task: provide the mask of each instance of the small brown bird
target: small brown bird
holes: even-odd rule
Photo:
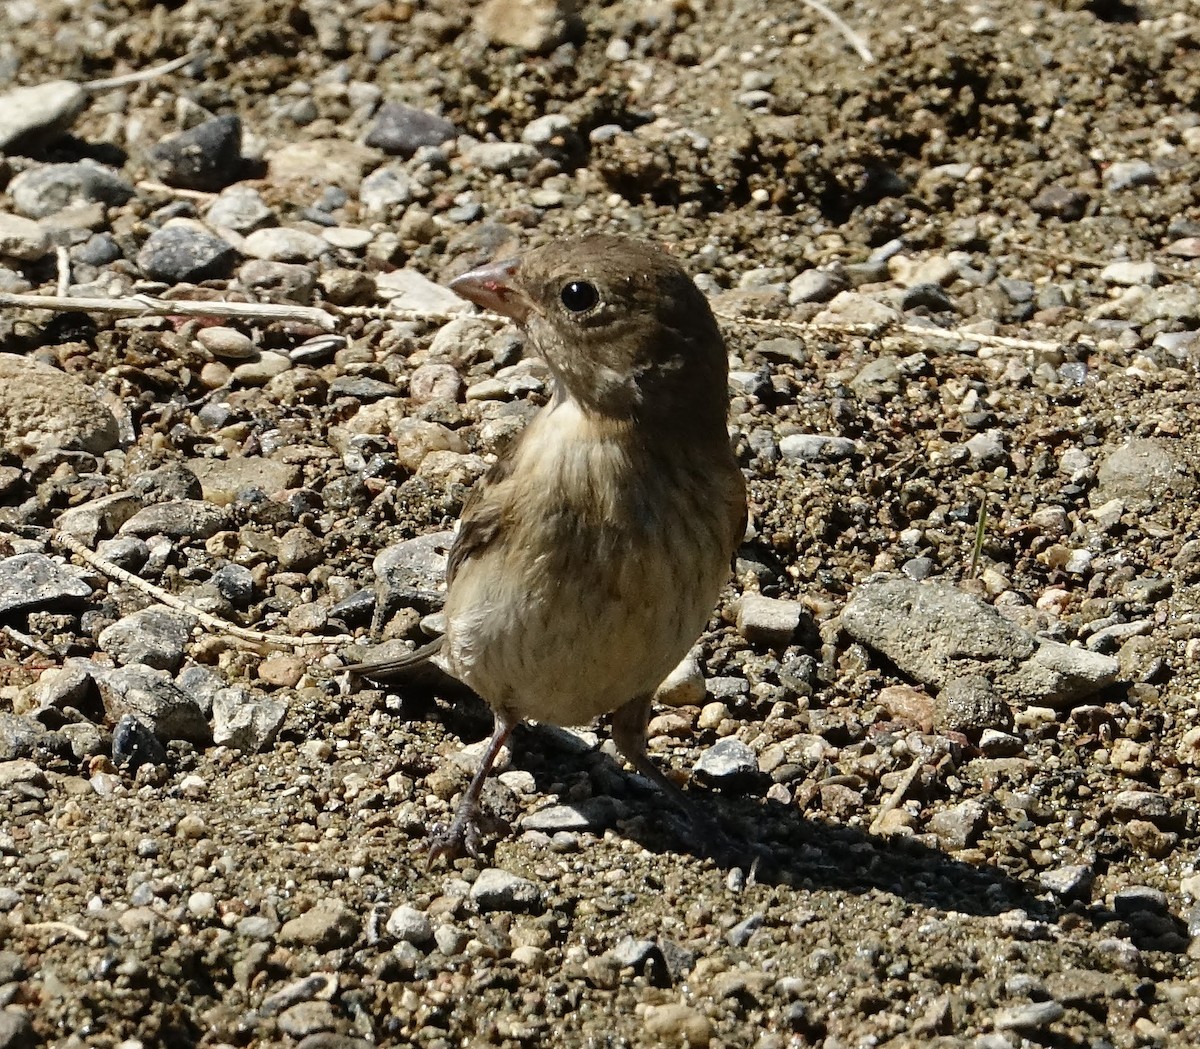
[[[477,852],[479,801],[486,776],[514,727],[524,719],[577,726],[611,711],[613,741],[633,766],[687,810],[683,793],[650,761],[644,734],[653,692],[698,637],[710,615],[746,526],[745,486],[727,437],[727,349],[705,297],[672,259],[650,244],[613,236],[595,235],[546,245],[517,259],[480,266],[450,282],[452,290],[482,307],[509,317],[525,330],[531,350],[546,361],[554,378],[552,398],[473,489],[448,559],[445,636],[404,658],[351,665],[350,672],[383,679],[431,658],[484,698],[495,714],[495,731],[451,826],[433,845],[431,857]]]

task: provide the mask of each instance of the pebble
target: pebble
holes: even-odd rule
[[[449,364],[438,362],[431,362],[419,366],[412,373],[409,380],[409,395],[417,404],[428,404],[436,401],[457,402],[463,390],[463,381],[456,368]]]
[[[711,1022],[699,1009],[681,1002],[676,1003],[654,1004],[646,1006],[643,1022],[645,1033],[654,1045],[684,1049],[706,1049],[712,1042],[714,1034]]]
[[[269,351],[263,351],[254,358],[237,365],[232,372],[233,381],[243,386],[257,387],[266,385],[271,379],[292,369],[294,363],[286,354]]]
[[[120,435],[117,420],[90,385],[75,377],[33,358],[15,354],[0,353],[0,447],[19,457],[59,448],[74,448],[101,455],[117,446]]]
[[[1155,184],[1158,180],[1155,169],[1145,160],[1115,161],[1105,169],[1103,177],[1105,186],[1108,190],[1116,192],[1130,188]]]
[[[90,160],[35,166],[16,175],[8,185],[7,189],[15,209],[20,215],[36,219],[52,215],[70,207],[91,203],[118,206],[128,202],[135,192],[134,187],[114,169]]]
[[[836,462],[853,456],[857,450],[855,442],[849,438],[812,434],[792,434],[782,438],[779,442],[780,453],[786,458],[814,462]]]
[[[976,434],[965,442],[966,449],[971,458],[981,467],[988,468],[1001,465],[1007,461],[1007,454],[1003,432],[999,430],[989,430],[982,433]]]
[[[1163,276],[1161,271],[1153,261],[1118,261],[1110,264],[1101,271],[1101,279],[1108,283],[1123,286],[1136,286],[1153,287],[1163,283]]]
[[[120,664],[138,663],[173,672],[177,671],[182,663],[186,646],[196,621],[191,617],[156,605],[127,615],[101,632],[98,642],[102,650]]]
[[[802,303],[827,303],[841,292],[848,290],[848,282],[842,274],[828,270],[810,269],[797,275],[788,283],[788,302],[793,305]]]
[[[1009,1007],[998,1011],[993,1018],[993,1025],[997,1030],[1034,1031],[1044,1028],[1062,1018],[1065,1013],[1065,1008],[1061,1003],[1051,1000]]]
[[[718,741],[705,751],[694,765],[694,773],[708,781],[730,784],[758,775],[759,769],[756,756],[749,746],[734,737],[728,737]]]
[[[469,895],[482,913],[501,911],[528,911],[540,909],[542,904],[541,892],[533,882],[498,868],[488,868],[481,871],[471,887]]]
[[[393,208],[409,203],[413,198],[413,182],[407,171],[401,165],[384,165],[369,174],[363,181],[358,194],[361,203],[369,215],[385,215]]]
[[[205,746],[211,737],[208,721],[194,697],[180,688],[168,672],[137,663],[125,666],[97,672],[95,677],[106,712],[112,721],[117,723],[124,714],[131,714],[148,727],[161,741],[182,740]]]
[[[178,499],[146,506],[131,517],[121,526],[120,534],[144,537],[163,535],[173,538],[193,537],[199,539],[206,539],[229,526],[229,516],[225,509],[199,499]]]
[[[279,940],[285,944],[311,947],[321,952],[349,946],[356,940],[362,930],[358,917],[340,899],[328,898],[319,901],[311,908],[302,914],[285,922],[279,932]]]
[[[841,616],[843,628],[854,638],[880,651],[908,676],[941,689],[957,676],[974,675],[986,678],[1002,699],[1057,708],[1074,704],[1114,681],[1120,667],[1116,659],[1036,636],[1001,617],[993,607],[954,586],[937,582],[918,582],[898,575],[877,577],[855,588]]]
[[[330,249],[330,244],[324,237],[296,229],[285,227],[269,227],[255,230],[246,236],[241,247],[243,253],[252,257],[268,261],[301,262],[315,260]]]
[[[757,594],[746,594],[739,600],[736,621],[738,631],[745,639],[753,644],[781,649],[790,644],[805,615],[804,607],[797,601],[764,597]]]
[[[376,291],[379,297],[396,309],[411,311],[418,314],[439,315],[447,313],[462,313],[472,309],[468,303],[447,288],[434,283],[418,271],[409,269],[399,269],[391,272],[379,274],[376,279]]]
[[[1156,438],[1139,438],[1128,441],[1108,454],[1100,463],[1097,473],[1098,487],[1095,498],[1100,504],[1113,499],[1122,499],[1132,508],[1146,508],[1159,506],[1164,498],[1185,499],[1195,491],[1196,483],[1186,462],[1180,457],[1176,443]]]
[[[23,1008],[6,1008],[0,1011],[0,1049],[24,1049],[37,1045],[40,1039],[36,1035],[28,1014]],[[0,100],[0,106],[4,102]]]
[[[887,327],[900,319],[901,315],[899,311],[886,304],[859,292],[841,291],[828,304],[826,309],[817,314],[813,322],[817,325],[861,325],[871,329]]]
[[[244,360],[254,355],[256,351],[253,340],[247,335],[233,328],[222,326],[203,327],[197,332],[196,341],[205,349],[222,360]]]
[[[38,222],[22,216],[0,212],[0,257],[20,261],[34,261],[46,255],[50,251],[51,243],[49,235]]]
[[[380,107],[365,141],[367,145],[380,149],[389,154],[409,158],[422,146],[437,146],[454,139],[458,132],[453,123],[442,116],[396,102],[387,102]]]
[[[52,80],[35,85],[15,88],[0,94],[0,154],[17,154],[24,150],[49,142],[68,129],[87,104],[87,92],[79,83],[63,80]]]
[[[236,278],[249,289],[253,289],[268,301],[291,302],[307,305],[311,300],[315,284],[313,268],[309,266],[261,259],[251,259],[240,265]]]
[[[564,831],[601,833],[605,828],[613,825],[618,817],[618,807],[612,798],[597,797],[574,803],[551,805],[530,813],[523,818],[521,826],[525,830],[535,830],[550,834]]]
[[[230,114],[216,117],[182,132],[163,139],[150,150],[148,156],[149,165],[154,175],[167,185],[206,192],[218,192],[239,178],[243,164],[242,151],[242,126],[239,116]]]
[[[557,45],[565,33],[568,14],[568,0],[488,0],[475,10],[475,25],[491,43],[500,46],[509,46],[536,53],[543,53]]]
[[[963,849],[972,843],[986,824],[986,811],[982,803],[971,798],[940,810],[930,817],[926,825],[928,831],[936,836],[944,847],[953,850]]]
[[[237,257],[237,252],[232,245],[189,220],[173,220],[149,236],[137,254],[136,261],[138,267],[146,277],[172,284],[183,283],[198,283],[205,280],[227,277],[233,270]]]
[[[239,687],[220,688],[213,696],[212,709],[212,736],[214,744],[228,746],[249,754],[265,750],[272,744],[286,718],[287,704],[282,698],[251,698],[247,691]]]
[[[974,736],[985,731],[1007,729],[1012,725],[1012,714],[1004,700],[998,695],[986,677],[975,675],[959,675],[951,678],[938,692],[935,698],[933,724],[939,731],[957,731]]]
[[[694,705],[702,701],[706,693],[706,687],[701,666],[696,656],[688,655],[674,668],[657,688],[654,698],[656,703],[671,707],[678,707]]]
[[[1040,215],[1057,218],[1065,222],[1075,222],[1083,217],[1090,202],[1090,196],[1084,191],[1061,185],[1052,185],[1040,191],[1030,202],[1031,209]]]
[[[1088,898],[1094,881],[1094,871],[1089,865],[1073,864],[1041,872],[1038,879],[1043,887],[1063,899]]]
[[[423,946],[433,942],[433,930],[430,920],[426,914],[408,905],[400,905],[393,910],[386,923],[386,931],[398,940],[419,946]]]
[[[276,214],[263,200],[257,190],[246,186],[234,185],[225,190],[210,204],[205,213],[205,222],[214,229],[228,229],[243,235],[276,222]]]
[[[526,143],[482,142],[469,147],[464,154],[464,161],[487,172],[510,173],[518,169],[532,167],[542,156],[537,148]]]
[[[81,570],[40,553],[16,554],[0,560],[0,615],[6,616],[45,607],[75,607],[92,594],[92,586],[81,577]]]

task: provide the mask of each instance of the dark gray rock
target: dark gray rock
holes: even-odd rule
[[[497,911],[523,911],[540,910],[542,905],[541,891],[533,882],[498,868],[487,868],[480,873],[471,887],[469,895],[482,913]]]
[[[211,734],[208,722],[196,701],[177,686],[167,672],[137,663],[104,672],[96,677],[106,712],[114,722],[126,714],[132,714],[147,725],[161,741],[168,742],[176,739],[204,745],[210,741]]]
[[[222,508],[200,500],[186,499],[151,505],[139,511],[122,526],[120,534],[147,537],[160,534],[175,538],[190,536],[199,539],[206,539],[229,526],[228,513]]]
[[[44,554],[29,553],[16,555],[0,560],[0,615],[51,607],[61,609],[65,607],[76,608],[92,594],[93,587],[83,579],[80,570],[69,564],[61,563]]]
[[[168,756],[165,748],[149,727],[133,714],[125,714],[118,721],[113,730],[112,741],[112,757],[115,764],[120,767],[125,767],[132,773],[143,765],[158,765],[167,763]]]
[[[31,168],[15,176],[7,187],[17,213],[33,218],[41,218],[58,212],[69,206],[97,202],[112,206],[124,204],[135,194],[134,186],[113,169],[90,160],[76,162],[45,165]]]
[[[175,673],[182,663],[186,645],[195,624],[194,619],[161,607],[153,606],[130,614],[103,630],[98,639],[100,646],[119,664],[139,663]]]
[[[709,781],[725,783],[738,781],[758,774],[758,763],[753,751],[744,743],[733,737],[728,737],[718,741],[703,754],[694,766],[695,774]]]
[[[173,223],[157,230],[151,234],[138,253],[136,263],[145,276],[172,284],[187,282],[192,283],[230,276],[239,254],[228,242],[189,224]]]
[[[411,156],[422,146],[437,146],[456,137],[457,131],[453,123],[441,116],[409,106],[389,101],[381,106],[376,115],[375,122],[366,139],[366,144],[380,149],[389,154],[407,158]]]
[[[149,153],[150,166],[155,175],[167,185],[208,192],[218,192],[239,179],[243,163],[241,150],[242,126],[237,115],[223,115],[207,121],[183,132],[163,139]]]

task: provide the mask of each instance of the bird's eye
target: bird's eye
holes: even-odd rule
[[[560,299],[566,309],[573,313],[583,313],[594,307],[599,301],[599,293],[595,285],[589,282],[576,280],[567,283],[561,288]]]

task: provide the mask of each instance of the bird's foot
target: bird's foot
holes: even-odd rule
[[[430,847],[427,857],[426,870],[431,869],[435,862],[443,859],[450,863],[464,856],[479,857],[482,837],[477,821],[479,813],[463,807],[459,809],[449,827],[442,825],[436,826],[433,830]]]

